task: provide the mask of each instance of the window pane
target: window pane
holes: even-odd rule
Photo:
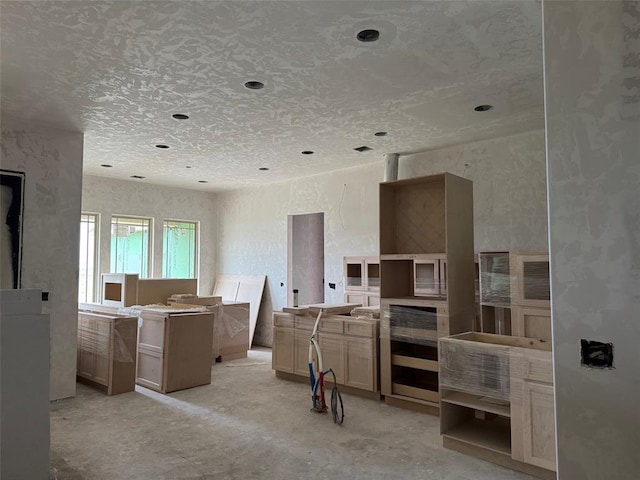
[[[117,217],[113,216],[111,224],[111,243],[110,272],[117,273],[135,273],[139,274],[140,278],[148,278],[149,274],[150,228],[150,219],[131,217]]]
[[[163,278],[196,278],[197,232],[197,222],[163,221]]]
[[[95,301],[97,262],[97,220],[98,216],[95,214],[81,214],[80,233],[79,278],[78,301],[83,303]]]

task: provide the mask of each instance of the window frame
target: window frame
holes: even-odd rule
[[[200,222],[196,220],[190,220],[171,218],[163,218],[162,223],[162,248],[161,271],[161,278],[175,278],[165,276],[165,264],[168,251],[165,239],[165,224],[168,222],[184,223],[193,224],[195,228],[194,243],[194,259],[193,268],[194,276],[189,278],[199,278],[199,269],[200,247]]]
[[[83,302],[80,301],[80,270],[81,272],[80,255],[81,250],[80,243],[82,234],[80,231],[79,246],[79,250],[78,254],[79,258],[78,281],[78,301],[81,303],[89,303],[96,302],[98,298],[100,287],[100,231],[101,213],[95,212],[81,211],[80,226],[81,231],[84,223],[91,223],[89,222],[84,222],[83,217],[93,217],[94,221],[94,237],[93,246],[94,250],[93,261],[93,290],[90,299],[85,293]],[[88,261],[84,263],[88,266]]]
[[[153,261],[154,237],[154,218],[150,217],[127,214],[111,214],[109,238],[110,238],[109,253],[109,267],[110,273],[137,273],[141,279],[146,278],[154,278]],[[143,276],[141,272],[117,272],[117,260],[115,263],[115,268],[112,268],[112,253],[113,233],[112,231],[115,218],[119,219],[138,220],[148,221],[148,230],[147,261],[147,270],[146,275]],[[115,251],[117,258],[117,245]]]

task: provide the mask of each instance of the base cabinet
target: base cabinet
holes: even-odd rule
[[[99,386],[109,395],[113,395],[133,391],[135,387],[136,351],[138,322],[137,318],[106,315],[79,311],[78,316],[77,355],[77,378],[91,382],[94,386]]]
[[[293,373],[294,353],[294,330],[291,328],[273,327],[273,334],[272,362],[274,370],[277,370],[289,373]]]
[[[345,357],[344,370],[344,383],[349,386],[370,391],[376,391],[377,387],[374,376],[370,373],[376,370],[376,365],[377,353],[375,350],[375,345],[368,338],[344,337],[344,344]]]
[[[139,330],[138,345],[138,359],[136,375],[136,384],[164,393],[212,383],[211,382],[211,366],[214,314],[209,312],[197,313],[171,313],[143,310],[141,314],[142,323]]]
[[[512,420],[511,428],[512,446],[512,455],[514,459],[550,470],[556,470],[554,402],[554,390],[552,382],[551,365],[550,358],[535,352],[538,355],[526,356],[516,354],[511,356],[511,398]]]
[[[353,387],[356,391],[379,392],[379,358],[378,351],[379,333],[379,319],[364,319],[338,315],[326,315],[320,322],[318,334],[318,344],[322,355],[324,371],[331,369],[335,374],[338,385]],[[291,374],[299,379],[309,379],[309,348],[315,316],[297,315],[274,311],[273,322],[272,368],[278,373]],[[330,383],[334,378],[329,374],[326,378]],[[312,359],[316,363],[316,355]]]
[[[542,478],[556,479],[554,400],[551,351],[548,342],[529,338],[478,333],[467,333],[440,339],[440,356],[441,430],[445,447],[456,449],[504,466]]]

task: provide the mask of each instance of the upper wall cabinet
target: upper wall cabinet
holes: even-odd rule
[[[346,303],[359,303],[365,306],[370,306],[379,305],[380,277],[380,266],[379,257],[375,256],[348,256],[343,259],[344,271],[344,298]]]

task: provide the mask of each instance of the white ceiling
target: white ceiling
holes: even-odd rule
[[[142,182],[216,191],[269,183],[380,161],[387,152],[406,153],[543,128],[541,8],[538,0],[419,1],[122,1],[2,1],[0,8],[1,46],[1,105],[3,119],[85,132],[84,173],[127,179],[135,174],[147,177]],[[378,42],[357,42],[356,33],[369,27],[381,31]],[[251,79],[265,83],[263,90],[248,90],[242,85]],[[479,104],[494,104],[494,110],[480,114],[472,109]],[[170,117],[177,112],[191,117],[183,122]],[[363,153],[352,150],[365,144],[374,150]],[[159,143],[171,145],[167,151],[153,147]],[[374,137],[376,131],[388,131],[387,137]],[[301,155],[302,150],[313,150],[314,155]]]

